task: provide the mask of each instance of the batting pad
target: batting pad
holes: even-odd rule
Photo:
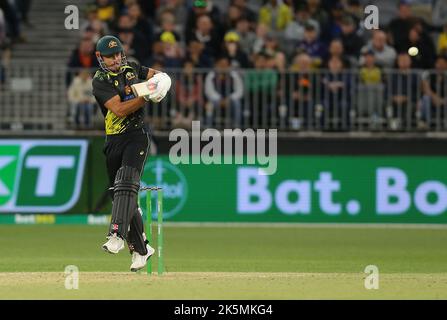
[[[128,235],[129,225],[135,213],[137,213],[138,204],[137,204],[140,185],[140,172],[135,168],[127,166],[123,166],[117,172],[114,184],[114,199],[112,209],[112,215],[110,229],[110,233],[118,233],[122,238],[127,240]]]

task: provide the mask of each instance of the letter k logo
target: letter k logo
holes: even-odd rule
[[[9,165],[11,163],[15,160],[15,157],[11,156],[0,156],[0,196],[6,196],[10,195],[11,192],[7,187],[2,180],[2,175],[1,173],[2,169]]]

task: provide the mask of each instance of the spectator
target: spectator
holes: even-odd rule
[[[190,129],[191,127],[191,122],[198,117],[204,107],[204,100],[202,95],[203,91],[203,78],[198,74],[194,74],[194,62],[187,59],[184,63],[182,72],[178,81],[176,81],[176,96],[179,110],[174,114],[173,127],[180,127]]]
[[[367,51],[372,50],[374,53],[376,59],[377,65],[383,68],[390,68],[394,67],[396,58],[396,51],[390,46],[386,44],[386,35],[383,31],[379,30],[375,30],[373,33],[372,40],[368,42],[368,44],[363,47],[361,51]],[[360,64],[364,64],[362,58],[360,60]]]
[[[362,26],[361,22],[364,18],[364,7],[361,5],[360,0],[348,0],[346,5],[345,10],[348,15],[353,18],[356,26]]]
[[[382,83],[382,73],[380,68],[376,66],[376,62],[374,52],[371,50],[367,50],[363,53],[364,61],[364,65],[359,69],[360,83],[368,85],[374,85]]]
[[[349,16],[343,18],[341,25],[341,39],[343,43],[344,51],[346,57],[350,62],[350,64],[355,64],[358,59],[360,55],[360,51],[364,44],[362,38],[357,35],[355,22],[353,18]]]
[[[143,13],[143,15],[147,17],[153,21],[155,20],[155,15],[157,11],[156,10],[158,7],[159,0],[138,0],[138,2],[140,6]],[[182,0],[178,0],[179,2],[184,1]],[[165,1],[167,0],[163,0]]]
[[[443,28],[442,34],[441,32],[439,35],[437,41],[437,53],[441,55],[443,55],[447,54],[447,23],[446,23]]]
[[[401,52],[397,58],[397,64],[398,70],[391,75],[391,84],[387,84],[390,89],[389,95],[391,98],[391,110],[388,110],[389,118],[389,128],[392,130],[398,130],[403,129],[406,127],[410,128],[414,114],[416,109],[416,105],[420,83],[418,76],[411,68],[412,61],[407,52]]]
[[[154,33],[152,25],[146,17],[144,17],[140,7],[137,3],[135,3],[128,6],[128,15],[134,29],[136,31],[143,35],[147,42],[150,47],[153,41],[153,33]]]
[[[290,65],[289,70],[296,72],[308,72],[316,69],[312,67],[312,60],[310,56],[306,53],[305,52],[301,52],[301,53],[296,54],[294,58],[293,57],[292,62]],[[310,58],[310,63],[309,61]]]
[[[136,32],[138,33],[139,31],[134,30],[134,26],[135,26],[132,20],[128,14],[123,14],[118,17],[116,25],[114,29],[116,30],[114,31],[118,31],[121,29],[128,29],[135,33]]]
[[[325,129],[344,130],[348,130],[350,127],[350,118],[351,86],[351,80],[350,76],[343,72],[344,67],[342,59],[333,56],[328,62],[329,72],[325,74],[322,80],[323,87],[322,94],[322,100],[324,108],[324,113],[322,119],[322,123]]]
[[[344,11],[344,7],[342,3],[338,2],[335,2],[335,5],[331,8],[330,13],[330,18],[328,26],[325,33],[322,34],[322,41],[326,43],[328,43],[331,39],[339,37],[341,37],[342,33],[341,25],[342,23],[343,18],[347,17],[347,13]]]
[[[253,51],[254,44],[256,40],[256,34],[252,31],[250,29],[249,20],[244,16],[242,16],[236,23],[236,28],[234,31],[238,34],[240,39],[239,44],[242,51],[249,57],[252,55]]]
[[[212,22],[214,31],[219,43],[220,43],[222,38],[225,31],[222,26],[222,18],[221,13],[217,6],[215,6],[211,0],[194,0],[192,9],[188,13],[187,20],[185,28],[185,38],[188,43],[196,36],[197,21],[199,17],[205,15],[209,17]]]
[[[68,101],[70,102],[72,111],[70,116],[74,116],[74,119],[70,119],[70,121],[74,121],[76,128],[92,128],[92,121],[93,111],[95,99],[92,93],[92,79],[90,74],[87,70],[83,70],[74,78],[71,84],[68,89]],[[81,122],[81,117],[83,119]]]
[[[360,83],[358,89],[358,97],[355,111],[360,123],[364,118],[370,126],[370,128],[375,128],[379,123],[379,118],[382,113],[384,88],[382,71],[376,64],[376,59],[373,50],[367,50],[362,52],[364,64],[359,71],[359,77]]]
[[[299,130],[303,128],[309,129],[314,127],[316,125],[315,120],[316,112],[320,111],[315,108],[317,104],[316,95],[317,90],[316,81],[316,74],[312,72],[312,58],[306,53],[300,53],[294,58],[294,62],[290,68],[293,73],[290,73],[286,83],[286,96],[290,99],[288,111],[288,118],[290,122],[290,127],[295,130]],[[289,94],[289,87],[291,91]]]
[[[165,32],[169,32],[173,34],[174,35],[177,42],[181,42],[182,40],[181,36],[176,30],[176,23],[175,16],[172,11],[166,10],[168,11],[161,12],[160,19],[160,26],[158,34],[155,37],[156,41],[159,41],[160,39],[161,34]]]
[[[320,27],[318,21],[311,18],[310,12],[307,5],[305,3],[300,5],[296,8],[294,20],[290,22],[284,32],[285,48],[288,56],[292,55],[294,52],[296,42],[301,42],[304,38],[305,27],[307,24],[314,25],[317,35],[321,34],[320,33]]]
[[[323,65],[323,68],[327,69],[328,67],[328,61],[333,57],[337,57],[343,60],[343,64],[346,68],[350,68],[351,64],[349,60],[345,58],[344,53],[344,48],[342,40],[338,38],[339,39],[335,39],[330,42],[329,47],[328,54]]]
[[[161,40],[159,41],[155,41],[152,47],[152,55],[151,55],[147,64],[150,65],[151,65],[158,62],[162,64],[164,64],[164,47],[162,42]],[[134,52],[132,49],[131,54],[135,53]],[[126,46],[126,44],[123,44],[123,46]]]
[[[157,8],[156,15],[157,17],[161,17],[164,12],[169,12],[173,14],[175,23],[175,29],[173,29],[177,31],[182,30],[186,23],[187,16],[188,12],[185,4],[185,0],[166,0]]]
[[[421,25],[417,23],[411,27],[408,37],[407,43],[405,48],[408,53],[408,48],[415,47],[418,49],[418,53],[412,57],[412,67],[420,69],[429,69],[433,67],[436,57],[436,50],[433,42],[429,35],[424,32]]]
[[[129,45],[130,54],[143,64],[146,64],[151,54],[151,44],[141,32],[135,28],[135,21],[128,14],[124,14],[119,17],[117,27],[117,34],[123,44]]]
[[[165,68],[181,68],[182,66],[183,52],[179,44],[176,40],[174,34],[170,32],[164,32],[160,37],[162,43],[163,49],[163,59]]]
[[[242,17],[242,13],[238,6],[232,5],[228,6],[228,11],[224,17],[223,26],[223,30],[231,30],[235,29],[237,21]]]
[[[213,118],[218,122],[220,122],[222,114],[226,118],[224,124],[228,126],[239,127],[241,126],[242,106],[241,101],[244,90],[242,79],[238,73],[229,69],[230,63],[226,57],[219,57],[215,63],[215,69],[211,71],[206,75],[205,82],[205,94],[208,100],[208,103],[206,109],[205,122],[207,126],[213,126]],[[215,114],[218,117],[214,118]]]
[[[204,46],[201,42],[193,40],[188,45],[186,56],[186,60],[191,60],[194,64],[195,68],[212,68],[214,62],[213,57],[206,52],[204,50]]]
[[[109,23],[111,23],[115,18],[115,9],[111,1],[109,0],[96,0],[98,18],[102,21]]]
[[[439,129],[442,117],[446,117],[445,109],[447,105],[446,103],[447,91],[447,56],[443,55],[437,57],[435,65],[435,72],[423,72],[422,79],[423,96],[421,106],[421,116],[420,127],[432,129],[436,128]]]
[[[254,30],[256,26],[257,22],[257,14],[252,10],[248,7],[247,0],[233,0],[232,3],[233,5],[238,7],[241,12],[241,16],[246,18],[248,22],[250,29]]]
[[[215,31],[212,20],[209,15],[203,15],[197,18],[197,24],[192,38],[186,40],[188,43],[193,40],[200,42],[204,45],[204,49],[206,53],[213,57],[217,56],[221,41],[218,35]]]
[[[283,31],[292,20],[293,18],[293,14],[291,8],[287,4],[280,0],[266,0],[264,5],[260,9],[258,22],[264,24],[268,26],[270,30],[278,32]]]
[[[150,49],[148,43],[144,41],[144,37],[139,33],[134,31],[133,29],[126,28],[122,28],[118,30],[118,37],[122,43],[129,46],[129,51],[130,55],[134,56],[136,59],[144,64],[146,64],[150,56]]]
[[[277,69],[275,70],[284,71],[286,64],[286,59],[285,55],[280,48],[277,40],[272,33],[268,33],[265,38],[265,43],[261,51],[268,57],[267,62],[268,68]]]
[[[240,45],[240,38],[238,34],[231,31],[226,34],[224,38],[224,42],[223,55],[227,57],[230,62],[231,67],[236,68],[250,68],[251,66],[248,56],[241,50]]]
[[[298,52],[304,52],[308,53],[311,57],[313,61],[313,66],[318,67],[322,65],[322,61],[326,54],[324,44],[318,40],[318,36],[315,29],[314,25],[310,24],[306,24],[305,29],[304,36],[304,40],[298,43],[297,48],[296,48]]]
[[[72,79],[72,73],[77,73],[77,69],[84,68],[89,69],[93,69],[99,67],[99,65],[95,55],[95,46],[93,42],[88,38],[82,38],[79,45],[76,49],[72,51],[68,64],[68,68],[71,69],[67,71],[66,84],[69,85]]]
[[[259,23],[256,28],[256,37],[253,46],[253,53],[256,54],[260,53],[265,44],[267,35],[269,31],[268,26],[264,24],[260,23]]]
[[[80,28],[81,32],[86,36],[85,33],[92,32],[91,40],[95,43],[103,36],[110,33],[109,29],[106,23],[98,18],[98,12],[96,6],[87,8],[87,20],[83,22]]]
[[[268,126],[269,119],[271,119],[275,113],[275,99],[277,94],[278,78],[278,72],[270,67],[269,61],[271,58],[264,51],[255,56],[254,63],[255,69],[246,71],[246,73],[244,86],[248,95],[248,101],[245,102],[249,107],[244,116],[251,119],[245,122],[254,127],[264,127]]]
[[[406,50],[405,45],[407,43],[408,39],[409,32],[414,21],[412,13],[410,4],[406,1],[400,1],[398,7],[398,16],[391,21],[388,26],[389,36],[389,40],[392,45],[398,52],[402,52]]]
[[[321,40],[324,41],[329,42],[330,38],[329,31],[328,32],[329,26],[329,16],[327,12],[321,7],[321,0],[307,0],[308,9],[310,13],[312,19],[318,22],[320,29]]]

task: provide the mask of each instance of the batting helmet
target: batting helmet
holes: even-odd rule
[[[106,64],[104,63],[103,56],[112,56],[117,53],[121,53],[121,58],[122,56],[121,62],[120,69],[127,64],[127,60],[124,52],[124,48],[120,40],[116,36],[107,35],[99,39],[96,46],[96,56],[100,65],[103,70],[107,72],[114,73],[114,72],[107,68]]]

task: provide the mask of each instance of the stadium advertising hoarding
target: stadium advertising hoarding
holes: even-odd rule
[[[0,140],[0,213],[20,212],[41,213],[62,213],[72,208],[77,202],[81,192],[82,179],[84,172],[88,144],[88,140]]]
[[[151,157],[147,163],[142,178],[142,186],[162,186],[164,190],[164,217],[168,221],[217,222],[275,222],[410,223],[447,223],[447,173],[445,169],[447,156],[372,156],[280,155],[278,159],[277,172],[272,175],[262,175],[258,169],[263,166],[236,164],[209,165],[201,164],[171,164],[167,156]],[[51,214],[65,213],[74,214],[91,214],[104,195],[108,185],[101,151],[102,139],[92,140],[90,161],[87,161],[88,140],[8,140],[0,140],[0,215],[16,214],[14,221],[18,223],[69,223],[66,219],[53,218]],[[97,211],[98,217],[110,214],[110,202],[106,197],[105,204]],[[41,217],[26,217],[28,213],[48,214]],[[145,204],[145,194],[141,193],[141,203]],[[106,223],[107,219],[101,218],[100,223]]]
[[[445,169],[447,157],[388,156],[278,156],[278,171],[272,175],[261,175],[257,166],[232,164],[226,165],[171,165],[167,156],[150,160],[143,176],[143,183],[147,185],[158,185],[164,188],[164,207],[166,219],[173,221],[272,222],[288,222],[399,223],[447,223],[447,173]]]

